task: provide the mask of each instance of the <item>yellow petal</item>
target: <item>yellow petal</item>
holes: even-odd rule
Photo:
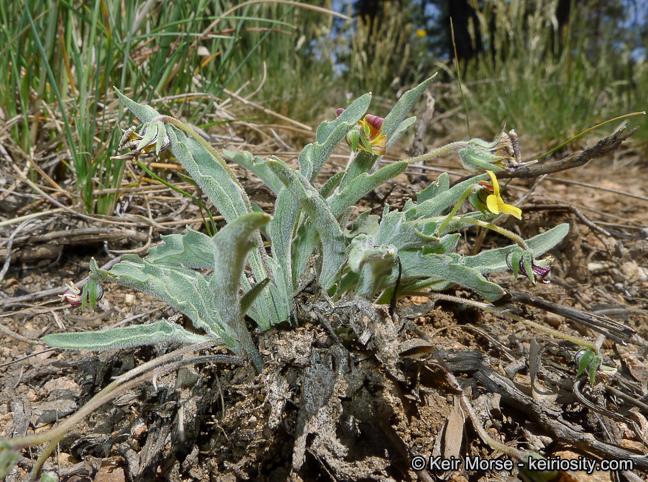
[[[386,143],[387,145],[386,135],[382,135],[377,138],[370,141],[371,147],[372,145],[372,150],[374,155],[384,155],[386,151]]]
[[[500,189],[499,188],[499,184],[495,175],[492,171],[486,171],[490,178],[492,183],[493,188],[493,192],[496,197],[499,198]]]
[[[499,214],[499,198],[492,194],[487,197],[486,202],[487,206],[489,210],[490,211],[495,214]]]
[[[498,204],[498,206],[502,213],[511,215],[517,218],[517,219],[521,219],[521,216],[522,210],[514,206],[506,204],[502,202]]]

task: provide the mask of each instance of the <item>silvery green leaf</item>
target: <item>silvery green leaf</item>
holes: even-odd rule
[[[220,310],[221,315],[224,321],[229,324],[238,323],[241,317],[239,299],[239,284],[243,271],[248,252],[257,245],[252,235],[262,226],[270,221],[271,217],[263,213],[248,213],[229,223],[213,237],[214,271],[209,284]]]
[[[237,152],[229,150],[223,150],[223,154],[228,158],[249,170],[253,173],[260,179],[272,190],[275,195],[278,195],[284,187],[283,185],[265,162],[263,159],[246,151],[242,152]]]
[[[208,278],[204,275],[195,271],[177,267],[154,264],[135,255],[125,255],[121,262],[117,264],[109,271],[99,269],[95,261],[91,259],[91,278],[98,281],[102,280],[114,283],[148,293],[160,299],[187,316],[192,322],[195,328],[200,329],[215,339],[222,338],[227,347],[234,350],[238,353],[235,333],[224,322],[220,313],[221,309],[211,291]]]
[[[355,290],[357,294],[372,298],[377,291],[384,280],[384,278],[392,273],[398,262],[397,250],[393,247],[382,247],[371,253],[366,253],[366,258],[361,271],[357,286]]]
[[[265,287],[269,284],[270,280],[271,279],[267,278],[259,283],[258,283],[242,296],[240,302],[240,309],[242,316],[248,311],[252,304]]]
[[[374,248],[375,244],[375,239],[371,236],[363,234],[360,234],[353,239],[350,246],[350,251],[348,261],[349,268],[355,273],[359,273],[365,260],[364,255],[366,251]]]
[[[365,195],[381,184],[404,172],[407,168],[407,163],[403,161],[386,166],[372,174],[363,173],[357,177],[343,189],[339,190],[326,200],[333,214],[336,218],[340,218],[344,213],[349,208]],[[315,234],[315,228],[312,224],[300,227],[299,238],[299,247],[294,251],[299,260],[295,264],[296,271],[302,270],[315,248],[318,238]],[[339,224],[343,226],[347,223],[345,218]]]
[[[506,292],[496,284],[486,280],[478,270],[461,264],[461,258],[457,256],[432,254],[423,254],[418,251],[401,251],[399,255],[402,265],[401,284],[414,280],[419,280],[424,284],[431,284],[439,282],[448,282],[462,286],[473,291],[488,301],[494,301],[502,297]],[[386,286],[393,284],[396,279],[388,279]],[[380,299],[390,299],[383,294]]]
[[[412,116],[403,120],[396,130],[388,139],[386,146],[386,150],[388,150],[396,143],[409,127],[415,123],[417,119],[416,116]]]
[[[213,340],[218,338],[203,336],[192,333],[178,325],[165,320],[161,320],[152,324],[110,329],[105,331],[93,332],[66,333],[46,335],[43,339],[47,344],[59,348],[83,350],[100,350],[118,349],[162,343],[178,343],[193,344]]]
[[[321,123],[317,130],[316,137],[316,142],[322,144],[326,142],[337,128],[342,124],[346,124],[354,127],[360,119],[361,120],[365,114],[371,102],[371,94],[365,94],[352,102],[334,121],[325,121]]]
[[[508,269],[506,260],[508,255],[515,249],[517,245],[512,245],[506,247],[482,252],[474,256],[469,256],[465,258],[465,265],[479,270],[482,274]],[[546,232],[538,235],[525,242],[536,257],[539,257],[560,243],[569,232],[569,225],[565,223],[557,226]]]
[[[488,174],[485,173],[478,176],[473,177],[457,184],[448,190],[436,193],[436,195],[419,204],[415,207],[409,210],[406,214],[408,220],[432,217],[441,215],[456,203],[470,186],[476,184],[480,181],[489,179]]]
[[[344,176],[346,172],[342,171],[337,173],[327,180],[327,181],[324,185],[320,190],[320,193],[324,198],[328,198],[331,194],[337,187]]]
[[[344,210],[353,205],[364,196],[380,185],[404,172],[408,166],[408,162],[402,161],[385,166],[374,173],[370,175],[366,173],[361,174],[330,197],[327,201],[333,214],[336,218],[340,216]]]
[[[268,257],[268,261],[273,277],[274,283],[270,283],[269,287],[278,317],[282,321],[288,320],[290,316],[292,305],[292,291],[293,293],[292,283],[287,283],[290,279],[290,273],[286,274],[280,264],[272,257]]]
[[[388,244],[396,246],[399,250],[408,250],[416,248],[422,248],[430,252],[440,253],[452,250],[456,244],[458,237],[454,236],[450,237],[447,235],[440,238],[433,234],[439,222],[431,221],[425,219],[414,221],[406,221],[406,213],[395,211],[389,212],[385,209],[378,233],[376,242],[379,244]]]
[[[436,244],[429,244],[425,246],[422,252],[425,254],[435,253],[438,254],[443,254],[453,252],[456,248],[458,243],[461,238],[461,234],[457,233],[442,236]]]
[[[318,245],[320,241],[319,232],[311,223],[303,222],[298,228],[297,233],[294,239],[294,244],[292,252],[292,261],[293,279],[296,283],[297,278],[306,270],[314,250]]]
[[[295,230],[300,211],[300,205],[290,190],[283,188],[276,200],[274,216],[269,227],[269,231],[271,243],[272,257],[281,266],[281,273],[285,290],[284,295],[289,297],[293,290],[297,275],[293,271],[292,263],[293,251],[293,239],[295,235]],[[276,275],[275,282],[278,282]]]
[[[372,215],[370,209],[360,214],[355,221],[351,229],[345,232],[346,238],[353,238],[360,234],[366,234],[375,237],[378,235],[380,224],[380,217],[376,215]]]
[[[147,123],[152,121],[152,120],[161,116],[161,114],[150,106],[142,104],[138,104],[122,94],[119,90],[115,88],[116,93],[120,99],[121,102],[143,123]]]
[[[228,223],[232,222],[240,216],[248,213],[249,200],[227,166],[218,159],[196,140],[186,135],[173,126],[169,126],[167,130],[170,138],[172,152],[185,168],[195,181],[210,199]],[[267,329],[271,326],[281,321],[279,314],[274,311],[275,304],[269,291],[264,291],[262,295],[254,305],[254,309],[251,315],[262,329]],[[261,251],[263,247],[259,245],[257,250],[253,251],[250,258],[250,263],[256,280],[263,280],[268,276],[263,263]]]
[[[302,207],[314,225],[322,241],[322,266],[320,274],[320,284],[326,290],[333,285],[335,278],[343,263],[344,259],[345,242],[341,228],[325,200],[311,184],[307,178],[290,168],[285,163],[278,161],[267,161],[273,170],[289,190],[299,201]]]
[[[358,176],[371,170],[379,157],[363,150],[359,150],[346,172],[345,176],[341,182],[340,189],[344,188],[354,179]]]
[[[200,269],[212,269],[214,265],[213,243],[211,237],[187,227],[187,234],[183,235],[178,234],[168,235],[161,235],[164,245],[152,247],[147,258],[149,262],[185,268]]]
[[[247,196],[241,189],[239,184],[232,178],[226,167],[196,140],[186,135],[173,126],[169,126],[168,132],[170,137],[172,152],[202,190],[210,199],[228,223],[240,216],[248,213],[246,201]]]
[[[388,205],[384,211],[376,241],[379,244],[394,245],[400,250],[408,249],[425,245],[428,242],[418,234],[416,224],[405,222],[405,213],[398,211],[388,212]]]
[[[235,330],[237,340],[241,347],[250,358],[259,373],[263,367],[263,360],[244,322],[239,295],[239,285],[246,262],[248,252],[256,246],[256,241],[253,236],[260,227],[268,223],[271,218],[268,214],[255,212],[243,215],[228,224],[213,237],[214,249],[214,271],[209,284],[225,324]],[[272,295],[267,289],[261,292],[267,292],[270,299]]]
[[[448,190],[449,188],[449,175],[444,172],[438,176],[437,180],[421,191],[417,195],[417,203],[419,204],[424,202],[435,197],[439,194]]]
[[[391,274],[398,261],[398,251],[394,246],[386,245],[376,245],[373,237],[365,235],[359,235],[353,239],[350,248],[348,263],[351,270],[356,273],[360,274],[358,282],[358,286],[355,291],[361,295],[372,297],[380,284],[385,277]]]

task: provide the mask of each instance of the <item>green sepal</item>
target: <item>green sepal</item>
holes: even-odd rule
[[[519,268],[519,263],[523,256],[524,250],[519,246],[515,246],[510,254],[510,266],[516,279],[518,278]],[[525,269],[526,271],[526,264]]]
[[[533,271],[534,254],[531,250],[523,251],[522,258],[523,265],[526,273],[528,277],[532,284],[536,283],[535,279],[535,275]],[[515,274],[515,269],[514,272]],[[517,279],[517,274],[516,277]]]
[[[602,362],[602,357],[598,354],[591,350],[586,349],[578,352],[577,355],[578,363],[577,378],[586,371],[588,372],[590,382],[593,386],[595,382],[595,377],[596,373],[600,366]]]

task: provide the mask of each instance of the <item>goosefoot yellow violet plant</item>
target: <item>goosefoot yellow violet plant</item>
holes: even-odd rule
[[[490,273],[510,269],[534,281],[547,279],[551,263],[538,258],[559,243],[569,232],[565,223],[527,240],[490,222],[500,212],[520,218],[520,211],[504,202],[494,173],[521,167],[519,145],[513,130],[490,143],[479,139],[454,143],[427,154],[374,169],[380,158],[417,119],[406,115],[433,79],[429,79],[404,94],[384,119],[367,113],[372,95],[365,94],[318,127],[314,142],[305,146],[298,157],[299,169],[294,169],[276,155],[265,160],[248,152],[223,151],[224,156],[255,174],[276,196],[273,216],[254,211],[250,199],[224,158],[189,126],[146,105],[136,103],[117,91],[120,101],[142,122],[138,129],[125,129],[120,146],[137,156],[170,150],[224,218],[226,226],[212,236],[187,228],[187,233],[163,236],[164,245],[152,248],[146,258],[128,254],[110,270],[101,270],[93,259],[90,265],[90,276],[95,285],[86,295],[72,288],[65,300],[76,303],[86,300],[93,304],[99,296],[98,283],[114,283],[151,294],[190,318],[194,331],[163,319],[149,325],[118,328],[102,332],[48,334],[43,340],[55,348],[101,350],[172,342],[197,347],[220,344],[238,356],[247,357],[259,373],[264,363],[243,317],[251,317],[260,333],[285,320],[297,321],[293,296],[304,276],[313,278],[334,304],[338,299],[358,297],[376,303],[392,303],[398,297],[423,290],[443,291],[455,285],[469,289],[489,303],[501,298],[506,290],[486,278]],[[480,174],[450,187],[449,176],[445,173],[397,211],[386,205],[381,216],[363,212],[349,228],[346,223],[357,202],[375,188],[404,172],[410,163],[431,158],[456,150],[465,166]],[[474,225],[490,229],[512,240],[512,245],[466,257],[455,252],[460,236],[459,231]],[[345,139],[354,152],[348,167],[319,186],[314,182],[334,150]],[[6,450],[0,464],[13,465],[16,445],[1,440]],[[459,208],[468,197],[478,209],[458,215]]]
[[[137,129],[126,129],[120,146],[138,155],[170,149],[225,219],[226,227],[212,237],[190,229],[183,235],[163,236],[164,245],[152,248],[147,258],[129,254],[109,271],[100,270],[93,260],[90,277],[96,282],[113,282],[152,294],[186,315],[201,334],[196,334],[164,320],[146,327],[146,336],[140,336],[135,326],[98,333],[53,334],[44,338],[48,344],[65,348],[103,349],[171,341],[190,343],[213,340],[240,356],[246,355],[260,372],[264,363],[243,320],[244,313],[254,320],[260,332],[291,318],[294,310],[292,295],[304,273],[315,273],[320,286],[334,300],[347,296],[360,296],[378,303],[388,303],[395,297],[424,289],[443,290],[457,284],[473,291],[487,301],[495,301],[506,293],[501,287],[485,278],[491,272],[509,269],[527,276],[532,281],[547,278],[548,268],[539,275],[540,256],[561,241],[569,230],[565,223],[528,240],[488,222],[500,212],[520,217],[520,211],[503,202],[494,170],[515,169],[521,165],[519,145],[514,130],[491,143],[478,139],[449,145],[475,170],[489,171],[450,187],[448,174],[443,174],[400,210],[391,210],[387,204],[381,217],[365,213],[347,230],[346,222],[355,203],[372,190],[405,171],[412,160],[399,161],[372,172],[381,155],[392,146],[416,119],[406,115],[432,79],[427,80],[403,95],[385,119],[367,113],[372,95],[362,96],[345,109],[338,109],[336,119],[319,125],[314,143],[307,145],[299,155],[299,169],[293,169],[276,156],[265,160],[246,152],[223,151],[226,157],[254,173],[276,194],[274,216],[254,212],[247,194],[221,155],[190,127],[145,105],[138,104],[117,92],[122,102],[143,124]],[[474,224],[508,236],[515,244],[466,257],[454,253],[460,236],[458,231]],[[313,182],[335,148],[344,138],[356,153],[346,172],[337,173],[320,188]],[[471,194],[485,192],[484,209],[459,215],[456,210]],[[268,255],[258,230],[262,227],[271,247]]]

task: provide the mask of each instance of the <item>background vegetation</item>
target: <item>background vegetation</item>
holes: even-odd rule
[[[226,2],[199,0],[187,2],[120,2],[116,0],[75,1],[27,0],[23,3],[0,2],[1,29],[0,74],[5,80],[0,86],[0,105],[7,152],[19,168],[53,191],[74,182],[86,211],[111,214],[124,173],[123,161],[111,160],[121,135],[116,126],[122,114],[112,90],[113,85],[136,99],[150,102],[205,129],[229,121],[217,115],[219,107],[230,100],[228,92],[235,92],[279,113],[313,126],[364,92],[373,91],[375,99],[390,98],[439,69],[443,75],[435,93],[438,115],[461,107],[448,20],[454,18],[457,55],[466,89],[469,115],[481,136],[495,135],[504,124],[549,148],[588,127],[616,115],[645,109],[648,78],[644,45],[648,37],[647,10],[632,1],[402,0],[398,2],[358,0],[354,3],[326,0],[299,5],[283,1]],[[447,130],[465,135],[463,113],[454,116]],[[648,121],[642,118],[643,127],[635,138],[647,139]],[[241,110],[242,117],[260,114]]]

